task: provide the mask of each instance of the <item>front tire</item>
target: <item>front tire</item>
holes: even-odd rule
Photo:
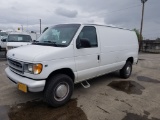
[[[68,76],[64,74],[59,74],[57,75],[56,75],[50,78],[46,85],[44,93],[44,98],[46,102],[50,105],[54,107],[58,107],[63,105],[67,103],[70,99],[72,95],[74,88],[74,84],[72,79]]]
[[[120,74],[121,78],[127,79],[128,78],[129,78],[132,72],[132,63],[129,61],[127,61],[123,68],[120,70]]]

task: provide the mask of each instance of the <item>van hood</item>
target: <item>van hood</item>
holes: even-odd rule
[[[60,59],[64,58],[73,57],[73,46],[71,45],[67,47],[59,47],[49,46],[33,45],[26,45],[28,46],[24,46],[10,50],[7,53],[7,57],[13,59],[26,62],[36,62],[47,61],[56,59]]]

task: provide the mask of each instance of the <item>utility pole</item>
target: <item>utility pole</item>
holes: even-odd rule
[[[141,26],[140,31],[139,42],[140,40],[139,50],[139,52],[142,45],[142,38],[143,40],[142,36],[143,26],[144,12],[145,2],[147,2],[147,0],[141,0],[142,4],[142,13]]]
[[[27,33],[28,31],[28,14],[27,16]]]
[[[40,35],[41,33],[41,19],[39,19],[40,21]]]
[[[22,29],[22,33],[23,31],[23,25],[21,25]]]

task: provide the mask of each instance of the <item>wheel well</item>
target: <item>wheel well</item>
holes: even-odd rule
[[[126,60],[130,62],[133,64],[134,60],[133,61],[133,57],[131,57]]]
[[[56,70],[51,73],[48,78],[49,78],[54,75],[59,74],[64,74],[69,76],[73,81],[74,83],[75,77],[73,71],[69,68],[65,68],[57,70]]]

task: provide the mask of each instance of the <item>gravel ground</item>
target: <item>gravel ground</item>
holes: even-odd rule
[[[75,85],[75,90],[71,101],[67,104],[59,108],[52,108],[46,105],[42,100],[43,93],[27,93],[27,94],[17,90],[17,86],[12,83],[6,76],[4,70],[7,66],[6,60],[4,57],[4,53],[0,52],[0,120],[7,120],[5,119],[18,120],[22,119],[25,120],[33,120],[37,119],[50,120],[96,120],[160,120],[160,93],[159,95],[160,87],[160,54],[148,54],[144,53],[139,55],[139,63],[133,66],[133,70],[132,74],[130,78],[125,80],[120,78],[118,72],[111,73],[88,81],[91,85],[91,88],[85,89],[79,84]]]

